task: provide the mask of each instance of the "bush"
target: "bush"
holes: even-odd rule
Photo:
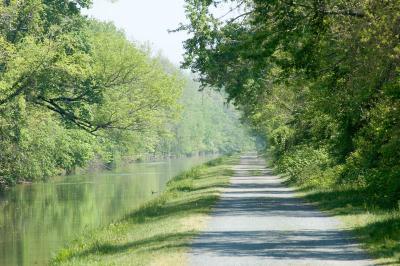
[[[323,178],[327,178],[331,179],[334,173],[326,172],[324,175],[324,172],[330,164],[330,159],[328,153],[325,149],[314,149],[310,147],[306,146],[297,146],[297,148],[285,153],[278,161],[276,165],[277,169],[280,173],[285,173],[288,175],[289,181],[295,183],[300,184],[304,184],[313,180],[319,180],[325,182],[332,182],[325,180],[320,180]]]

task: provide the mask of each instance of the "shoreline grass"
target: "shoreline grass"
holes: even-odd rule
[[[299,186],[290,182],[285,182],[290,186],[295,188],[298,195],[324,212],[338,218],[342,221],[344,226],[358,238],[359,242],[375,261],[377,265],[400,265],[400,205],[398,209],[387,209],[377,206],[366,197],[364,192],[360,189],[342,186],[338,186],[330,188],[321,188],[315,185],[307,185]]]
[[[166,190],[156,198],[146,203],[118,222],[92,232],[88,232],[65,248],[59,251],[49,264],[53,265],[182,265],[186,263],[186,253],[192,240],[206,224],[209,213],[217,201],[222,188],[228,185],[233,172],[231,168],[239,160],[235,157],[222,157],[210,161],[200,166],[195,167],[177,176],[167,183]]]

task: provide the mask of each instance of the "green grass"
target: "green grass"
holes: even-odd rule
[[[255,169],[257,170],[249,170],[249,174],[252,176],[259,176],[263,175],[263,174],[262,170]]]
[[[308,201],[317,205],[320,209],[340,218],[349,229],[358,237],[360,242],[373,258],[377,258],[377,265],[400,265],[400,209],[385,209],[376,205],[366,196],[366,192],[362,190],[348,187],[336,187],[328,189],[323,189],[316,187],[304,186],[299,188],[298,192]]]
[[[216,159],[205,164],[194,168],[176,177],[168,183],[166,191],[153,200],[144,205],[119,221],[104,228],[88,233],[72,243],[66,248],[60,251],[50,263],[55,265],[186,265],[186,255],[190,242],[205,225],[210,211],[218,199],[222,188],[228,185],[232,173],[231,166],[238,162],[236,157],[225,157]]]

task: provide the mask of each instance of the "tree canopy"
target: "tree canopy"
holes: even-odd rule
[[[400,49],[399,39],[400,1],[366,1],[317,0],[295,1],[228,0],[224,1],[202,0],[186,0],[186,14],[190,24],[178,27],[190,33],[190,37],[185,43],[186,52],[184,66],[193,69],[203,86],[210,86],[226,90],[229,99],[244,112],[244,116],[267,141],[269,152],[278,164],[288,158],[302,164],[300,156],[305,160],[322,154],[321,169],[338,169],[329,181],[338,184],[353,184],[369,190],[371,197],[376,197],[382,204],[395,205],[396,200],[400,199],[399,161],[400,149],[399,77]],[[230,12],[219,18],[214,11],[224,5],[230,7]],[[310,178],[319,178],[317,174]]]
[[[91,1],[85,0],[50,1],[46,0],[11,0],[0,3],[0,188],[21,180],[34,180],[46,178],[63,172],[72,173],[76,167],[85,167],[94,159],[110,165],[121,156],[139,157],[145,154],[177,156],[202,152],[232,151],[243,147],[234,134],[221,138],[216,129],[212,131],[204,129],[197,132],[197,128],[188,126],[193,122],[205,127],[211,124],[211,119],[218,119],[221,129],[236,121],[237,117],[223,110],[223,100],[207,99],[204,103],[211,108],[203,116],[199,103],[192,105],[189,98],[200,96],[197,85],[188,85],[191,80],[163,58],[152,56],[151,49],[128,40],[123,32],[111,24],[89,19],[81,14],[81,9],[89,7]],[[234,127],[240,134],[245,134],[242,127]],[[218,144],[209,140],[218,137]],[[186,142],[180,143],[177,138],[184,138]],[[193,140],[187,136],[196,136]]]

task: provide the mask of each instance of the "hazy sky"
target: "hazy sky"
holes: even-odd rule
[[[185,33],[168,33],[167,30],[177,28],[178,24],[185,21],[184,8],[184,0],[122,0],[112,3],[108,0],[94,0],[93,7],[84,13],[103,21],[113,21],[118,28],[123,28],[129,38],[141,42],[149,41],[155,51],[162,50],[164,55],[168,57],[173,63],[178,64],[182,59],[183,50],[182,45],[182,41],[186,39]]]

